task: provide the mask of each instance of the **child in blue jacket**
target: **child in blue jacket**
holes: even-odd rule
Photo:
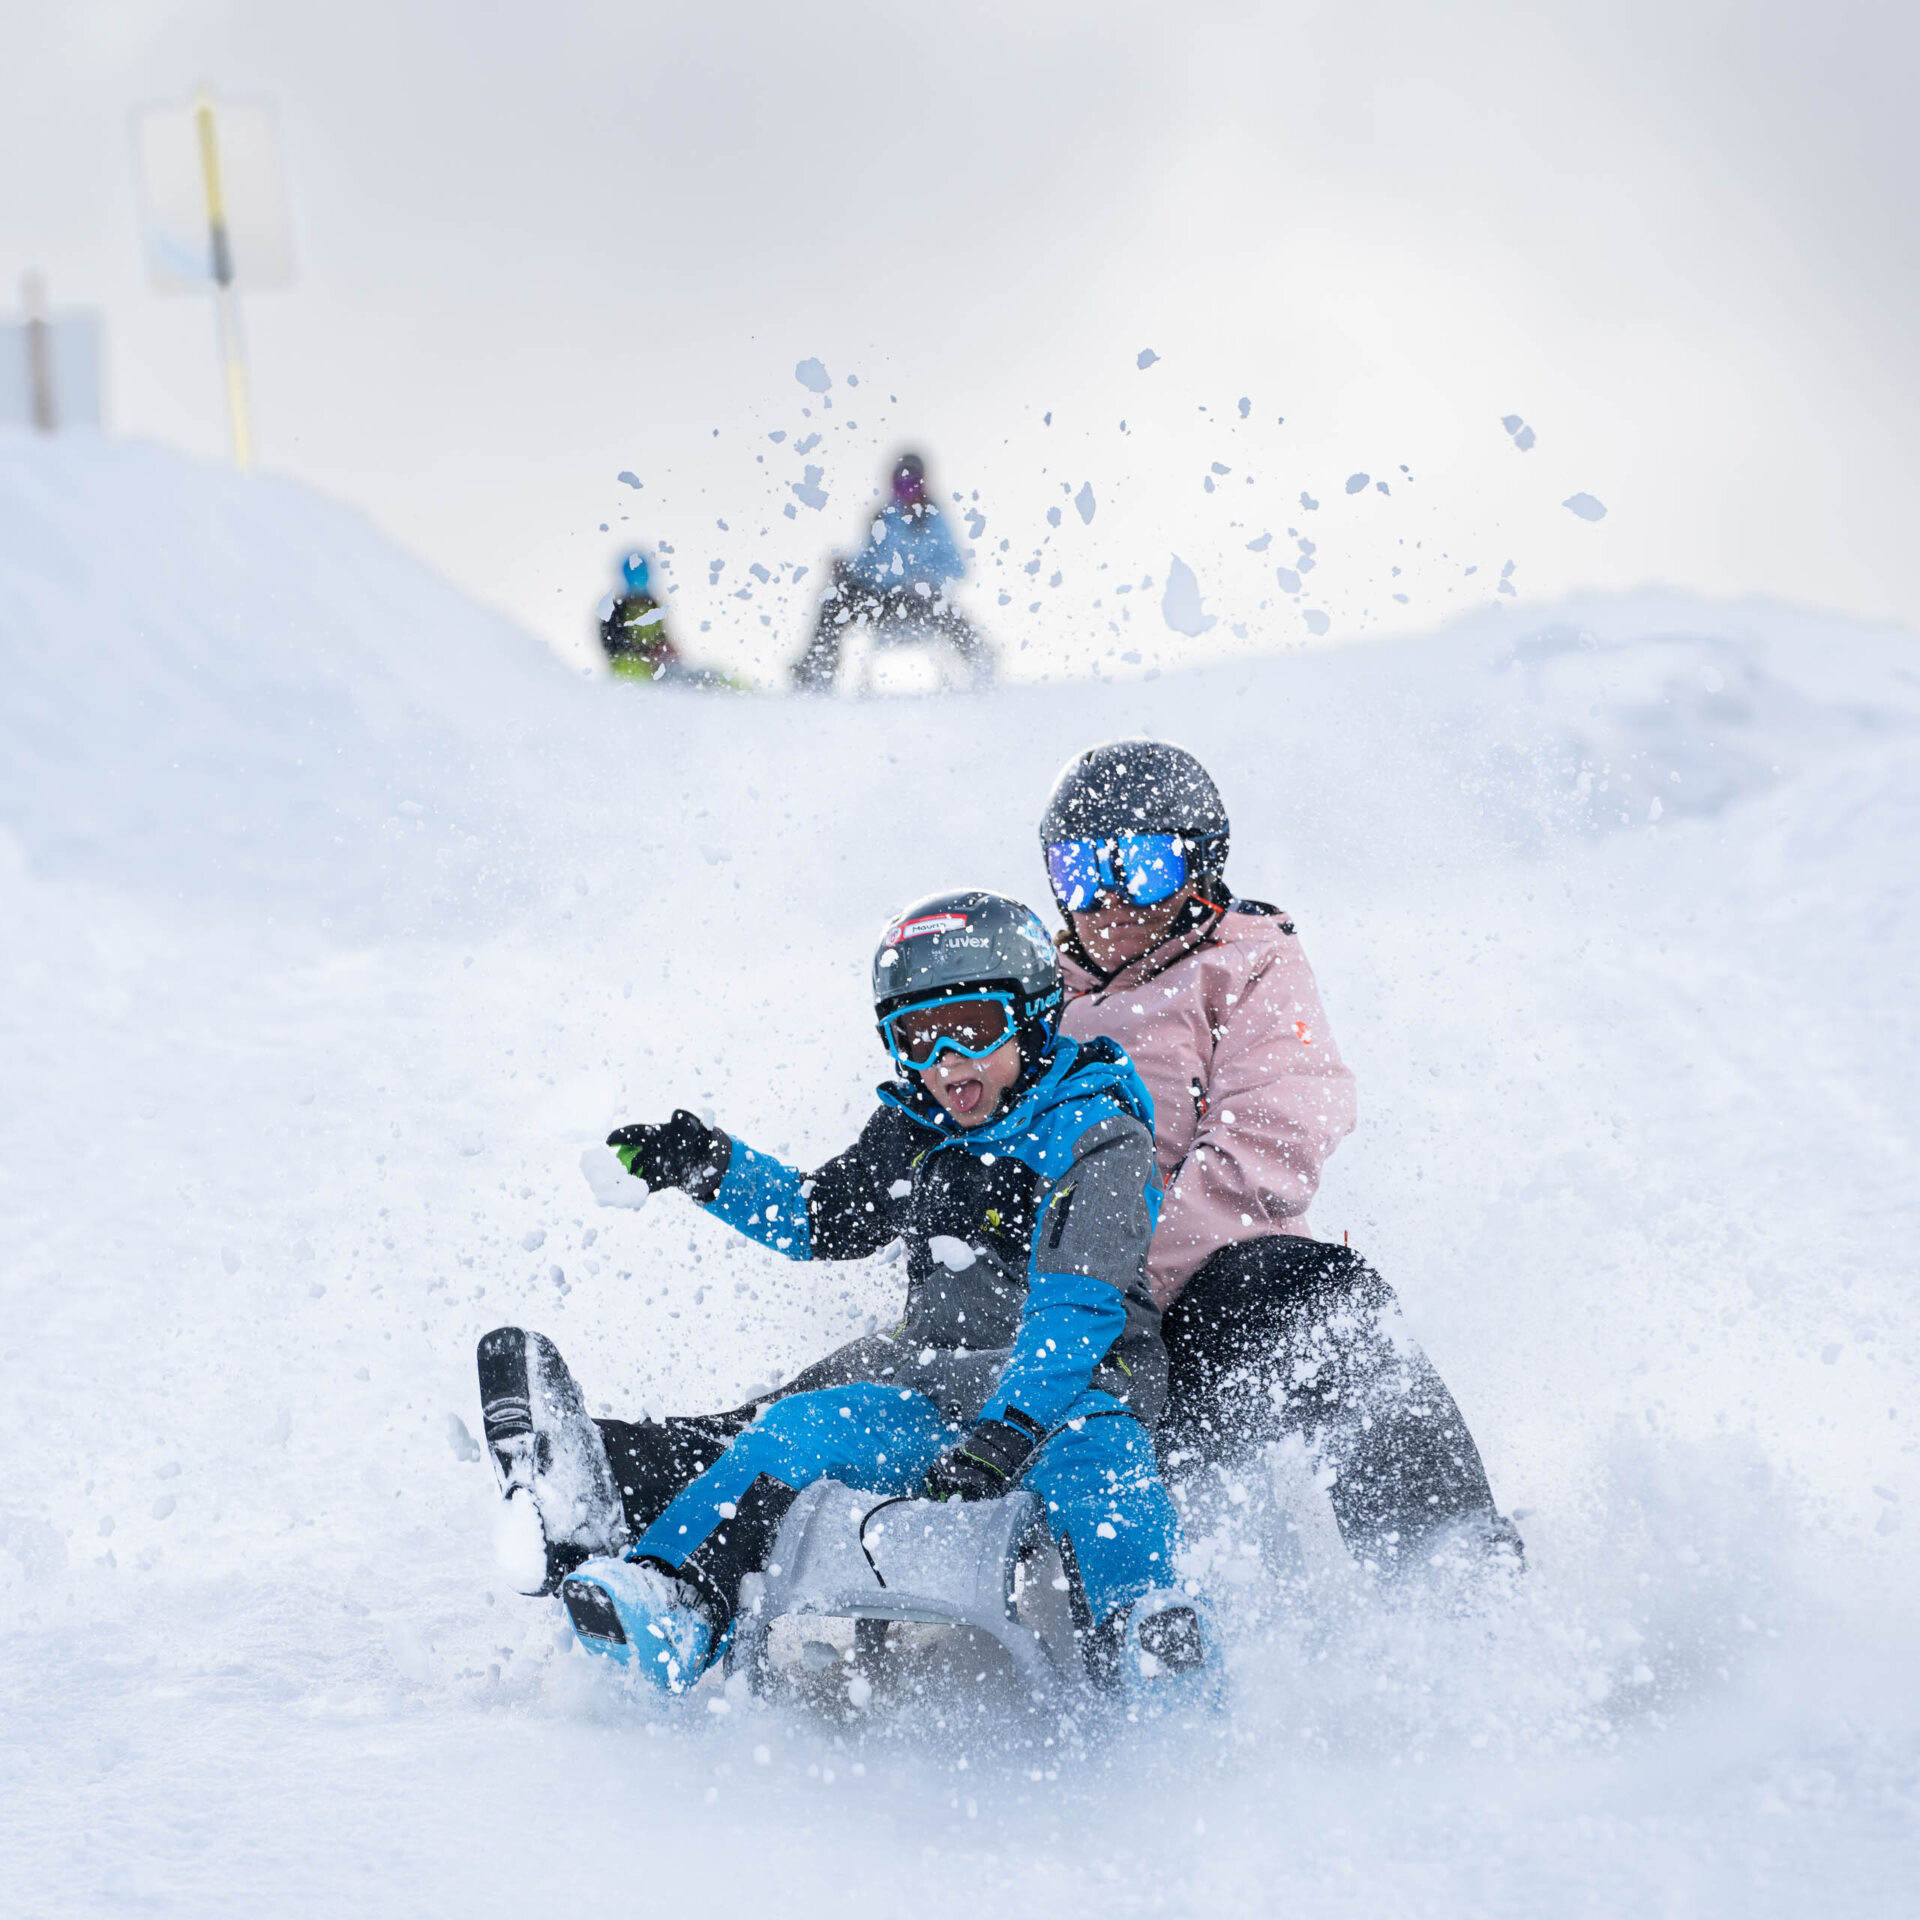
[[[1166,1361],[1144,1268],[1159,1201],[1150,1096],[1115,1045],[1059,1037],[1060,972],[1046,928],[1027,908],[996,895],[969,891],[920,902],[889,925],[874,958],[874,996],[880,1031],[900,1071],[853,1147],[807,1176],[678,1111],[666,1124],[621,1128],[608,1142],[648,1187],[677,1186],[739,1231],[794,1259],[863,1259],[897,1238],[905,1245],[909,1297],[899,1326],[843,1347],[744,1418],[670,1498],[631,1512],[633,1478],[660,1472],[618,1435],[649,1435],[657,1457],[670,1423],[561,1422],[588,1463],[568,1550],[569,1510],[537,1472],[513,1473],[514,1426],[528,1407],[581,1406],[564,1366],[539,1337],[504,1328],[482,1343],[483,1413],[505,1489],[529,1495],[545,1528],[548,1559],[579,1629],[605,1639],[610,1612],[647,1676],[667,1691],[684,1691],[725,1646],[744,1577],[764,1566],[780,1523],[802,1487],[829,1476],[877,1493],[977,1500],[1028,1486],[1045,1499],[1091,1676],[1112,1681],[1130,1628],[1170,1677],[1210,1657],[1203,1608],[1177,1591],[1178,1521],[1158,1474],[1149,1428],[1165,1402]],[[488,1341],[507,1349],[488,1399]],[[608,1532],[632,1538],[622,1558],[607,1556]]]

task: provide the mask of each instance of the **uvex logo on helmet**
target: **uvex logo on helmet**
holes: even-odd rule
[[[939,913],[908,920],[888,929],[883,938],[883,943],[889,946],[898,945],[904,940],[930,934],[964,931],[969,923],[966,915],[951,913]]]

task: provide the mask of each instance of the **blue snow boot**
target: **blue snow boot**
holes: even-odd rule
[[[1217,1626],[1206,1600],[1168,1589],[1155,1589],[1143,1596],[1126,1612],[1117,1664],[1120,1689],[1129,1707],[1145,1717],[1186,1709],[1219,1710],[1226,1703],[1224,1662]]]
[[[593,1558],[578,1566],[562,1583],[561,1594],[580,1643],[588,1651],[629,1668],[664,1694],[681,1694],[693,1688],[716,1652],[713,1623],[685,1586],[658,1565],[615,1558]]]

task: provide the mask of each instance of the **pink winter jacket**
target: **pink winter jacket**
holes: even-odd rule
[[[1149,1283],[1157,1303],[1167,1306],[1210,1254],[1230,1243],[1279,1233],[1313,1237],[1305,1219],[1325,1158],[1355,1125],[1355,1088],[1330,1034],[1312,973],[1291,922],[1282,914],[1229,910],[1214,926],[1132,964],[1106,985],[1063,950],[1062,963],[1069,997],[1061,1026],[1070,1037],[1109,1036],[1125,1048],[1154,1098],[1158,1160],[1167,1193],[1149,1255]]]

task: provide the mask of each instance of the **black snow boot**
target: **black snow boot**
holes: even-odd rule
[[[504,1504],[496,1542],[503,1570],[521,1592],[540,1595],[555,1592],[567,1574],[591,1556],[614,1554],[627,1544],[627,1530],[600,1431],[587,1413],[577,1385],[552,1343],[538,1333],[506,1326],[490,1332],[478,1343],[477,1359],[485,1443],[501,1487]]]

